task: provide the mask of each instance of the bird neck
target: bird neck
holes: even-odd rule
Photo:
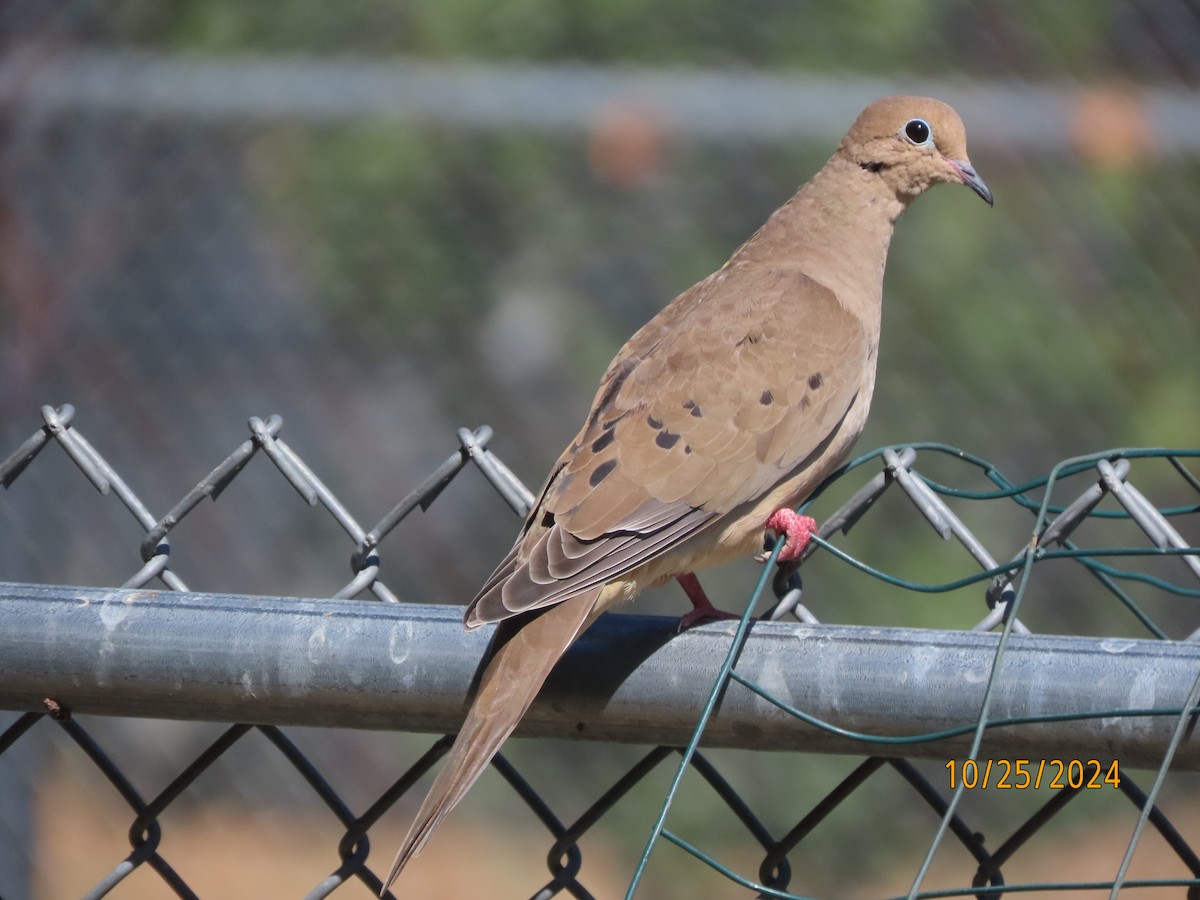
[[[765,223],[763,227],[735,254],[741,258],[802,265],[805,274],[832,290],[852,311],[867,322],[879,322],[884,268],[894,226],[907,204],[876,174],[870,172],[837,153],[828,163]]]

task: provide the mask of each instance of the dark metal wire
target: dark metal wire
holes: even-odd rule
[[[1116,449],[1064,461],[1043,477],[1015,485],[987,460],[944,444],[924,443],[873,451],[850,462],[829,483],[871,465],[878,468],[841,508],[830,514],[802,560],[821,550],[877,580],[910,591],[934,594],[986,583],[978,630],[1002,628],[978,718],[960,729],[904,736],[868,734],[818,719],[737,669],[755,605],[772,579],[786,609],[812,623],[817,619],[799,602],[802,590],[792,566],[765,566],[730,642],[727,656],[687,748],[654,747],[608,786],[595,785],[597,798],[568,826],[508,758],[499,755],[493,764],[519,799],[531,809],[553,839],[546,855],[550,878],[533,896],[591,898],[580,840],[670,757],[679,754],[678,766],[627,892],[633,897],[660,837],[694,855],[700,863],[764,897],[801,897],[787,891],[796,877],[793,857],[812,834],[870,779],[889,766],[941,822],[907,897],[991,896],[1037,892],[1151,886],[1187,886],[1190,898],[1200,897],[1200,858],[1156,802],[1177,746],[1195,726],[1200,702],[1200,672],[1189,700],[1179,708],[1086,710],[1021,717],[994,715],[990,707],[993,679],[1004,663],[1008,634],[1029,631],[1016,615],[1039,564],[1064,559],[1078,566],[1157,640],[1169,634],[1122,585],[1133,585],[1180,598],[1200,597],[1200,549],[1186,543],[1174,523],[1200,513],[1200,480],[1190,468],[1200,449]],[[1147,792],[1124,772],[1118,788],[1141,812],[1112,881],[1006,884],[1005,870],[1055,816],[1090,793],[1071,787],[1056,792],[993,849],[958,809],[966,786],[950,791],[936,785],[907,760],[878,758],[871,748],[973,734],[970,758],[982,761],[985,736],[995,728],[1077,719],[1128,719],[1141,716],[1173,716],[1178,724]],[[368,590],[378,601],[396,600],[380,576],[381,541],[414,510],[427,508],[465,466],[475,466],[518,515],[526,515],[534,497],[487,447],[491,429],[458,430],[458,448],[372,528],[366,530],[293,448],[281,440],[282,418],[249,419],[250,436],[161,517],[154,517],[118,472],[78,431],[74,407],[42,407],[42,426],[0,463],[0,486],[9,487],[51,443],[60,446],[96,491],[119,500],[146,532],[139,548],[143,565],[126,583],[138,587],[156,579],[174,591],[188,589],[171,568],[169,533],[205,498],[218,499],[260,451],[309,506],[322,506],[350,537],[353,577],[337,595],[351,598]],[[77,718],[48,700],[46,713],[25,712],[0,734],[0,757],[44,723],[52,721],[116,790],[132,814],[129,832],[131,851],[96,883],[86,896],[103,897],[139,867],[148,866],[177,897],[197,896],[162,854],[162,815],[193,788],[197,779],[246,735],[261,734],[317,795],[344,829],[337,848],[340,864],[306,895],[324,898],[355,877],[376,893],[383,886],[370,865],[369,830],[403,797],[408,796],[449,747],[450,737],[440,738],[361,814],[355,813],[312,760],[275,725],[232,724],[150,800],[143,799],[125,771],[137,761],[110,753]],[[778,836],[711,760],[696,750],[710,716],[731,683],[745,687],[773,706],[810,724],[862,742],[864,761]],[[958,541],[974,571],[940,583],[917,583],[855,558],[830,540],[851,530],[893,485],[941,537]],[[705,852],[667,822],[687,771],[698,774],[764,853],[752,878]],[[1030,533],[1010,555],[995,557],[966,525],[953,504],[1012,503],[1034,515]],[[1129,880],[1126,869],[1146,824],[1150,823],[1193,877]],[[976,862],[973,884],[954,889],[922,890],[927,865],[950,834]],[[1087,520],[1131,522],[1147,537],[1143,546],[1083,546],[1072,535]],[[1161,465],[1177,480],[1181,502],[1156,508],[1132,483],[1134,473],[1149,465]],[[935,481],[917,470],[937,459],[949,459],[996,485],[995,491],[970,490]],[[1179,559],[1178,580],[1136,568],[1140,560]],[[803,508],[825,494],[826,483]],[[1098,508],[1109,497],[1117,508]]]

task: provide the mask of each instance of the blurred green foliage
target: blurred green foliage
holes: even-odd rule
[[[351,0],[338,4],[336,17],[320,0],[287,0],[271,4],[248,4],[232,0],[185,0],[167,5],[147,0],[125,0],[112,6],[111,27],[123,40],[149,45],[215,53],[256,52],[375,55],[401,53],[443,58],[557,60],[654,65],[743,65],[868,72],[944,72],[993,62],[1005,54],[1017,54],[1029,75],[1066,68],[1082,73],[1091,67],[1108,65],[1096,49],[1124,12],[1120,4],[1070,0],[1022,8],[1018,15],[1002,2],[966,4],[952,0],[851,0],[836,4],[782,0],[757,0],[750,4],[703,2],[648,3],[643,0],[515,0],[497,5],[472,0]],[[999,37],[986,41],[974,25],[983,21]],[[1009,42],[1008,48],[988,47],[992,42]],[[958,40],[939,40],[947,31]]]
[[[478,133],[375,122],[328,130],[268,129],[255,144],[257,183],[277,224],[292,231],[295,258],[330,317],[367,324],[370,335],[442,354],[471,341],[471,330],[496,302],[497,285],[532,254],[564,299],[568,330],[563,352],[581,385],[592,383],[613,349],[660,305],[712,269],[823,160],[834,146],[710,148],[666,144],[650,178],[632,188],[609,185],[587,165],[589,134]],[[901,225],[890,269],[882,384],[868,441],[883,443],[935,434],[979,448],[995,443],[994,422],[1005,421],[1010,462],[1037,446],[1072,452],[1112,444],[1185,444],[1196,441],[1194,426],[1170,412],[1200,377],[1195,341],[1200,315],[1186,290],[1196,277],[1195,194],[1196,166],[1169,159],[1164,167],[1088,168],[1075,159],[1024,163],[986,153],[975,160],[996,187],[999,208],[989,213],[965,196],[924,198]],[[752,5],[526,0],[494,5],[459,1],[406,3],[360,0],[339,5],[336,16],[315,0],[263,5],[216,0],[163,4],[139,1],[115,4],[107,22],[120,41],[206,53],[333,54],[683,66],[743,66],[885,73],[1103,77],[1139,69],[1119,39],[1128,11],[1122,4],[1070,1],[1021,10],[932,0],[834,5],[763,0]],[[989,416],[944,418],[938,407],[915,408],[908,396],[921,368],[948,391],[952,405],[993,411]],[[1069,406],[1071,436],[1050,437],[1038,411],[1056,416]]]

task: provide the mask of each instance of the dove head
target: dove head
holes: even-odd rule
[[[839,150],[845,156],[865,170],[879,175],[905,204],[935,184],[944,183],[965,183],[991,206],[993,200],[991,191],[976,172],[967,156],[965,128],[959,116],[951,106],[936,99],[912,96],[892,96],[875,101],[862,112],[843,140]]]

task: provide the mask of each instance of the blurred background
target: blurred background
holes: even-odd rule
[[[226,0],[9,0],[0,18],[0,458],[40,426],[40,405],[74,403],[79,427],[159,516],[246,437],[246,417],[283,414],[283,436],[365,524],[376,520],[455,448],[457,426],[492,425],[492,448],[534,489],[578,426],[605,365],[624,340],[666,302],[711,271],[822,164],[863,105],[882,94],[918,91],[951,101],[966,120],[972,160],[997,197],[992,211],[968,191],[941,189],[917,202],[896,231],[887,276],[879,387],[861,449],[916,440],[940,440],[988,458],[1016,481],[1042,474],[1061,458],[1113,446],[1200,446],[1200,3],[1172,0],[1076,0],[1019,7],[999,0],[863,2],[510,0],[506,3],[282,0],[268,5]],[[329,517],[308,510],[267,466],[251,467],[216,505],[205,504],[175,532],[171,565],[194,590],[327,597],[348,581],[351,546]],[[188,872],[202,896],[294,896],[335,864],[336,824],[292,815],[312,797],[260,778],[263,761],[230,758],[178,825],[206,861]],[[141,532],[126,511],[96,494],[56,451],[45,454],[0,500],[0,580],[117,585],[138,569]],[[120,858],[129,817],[70,748],[53,745],[25,785],[38,814],[32,840],[9,842],[40,898],[78,896]],[[518,523],[482,481],[472,475],[382,545],[389,585],[406,600],[464,604],[509,545]],[[808,597],[822,619],[962,628],[983,614],[977,591],[960,614],[942,598],[880,605],[877,586],[813,566]],[[822,865],[800,888],[842,898],[907,890],[906,843],[897,838],[864,869],[852,819],[814,843]],[[348,794],[374,797],[428,741],[399,735],[304,734],[315,756],[357,761]],[[217,732],[203,725],[112,721],[95,724],[116,746],[146,754],[139,769],[152,789]],[[475,815],[457,815],[442,864],[472,842],[514,870],[513,897],[539,885],[481,823],[503,821],[504,797],[482,784]],[[599,841],[600,897],[618,894],[644,835],[651,796]],[[1075,633],[1133,633],[1130,622],[1062,596],[1029,612],[1037,629]],[[580,753],[602,771],[617,771],[629,748],[525,748],[513,754],[542,754],[569,804]],[[745,896],[707,874],[681,875],[667,866],[649,896]],[[781,784],[830,783],[849,762],[782,761]],[[927,534],[887,532],[886,521],[859,540],[887,539],[886,561],[918,558]],[[750,563],[714,577],[729,609],[745,600],[754,570]],[[166,896],[162,883],[137,873],[113,897]],[[877,821],[899,813],[905,802],[884,792],[862,802]],[[435,880],[428,897],[470,892]],[[681,608],[671,593],[638,611]],[[262,853],[235,852],[252,832]]]

